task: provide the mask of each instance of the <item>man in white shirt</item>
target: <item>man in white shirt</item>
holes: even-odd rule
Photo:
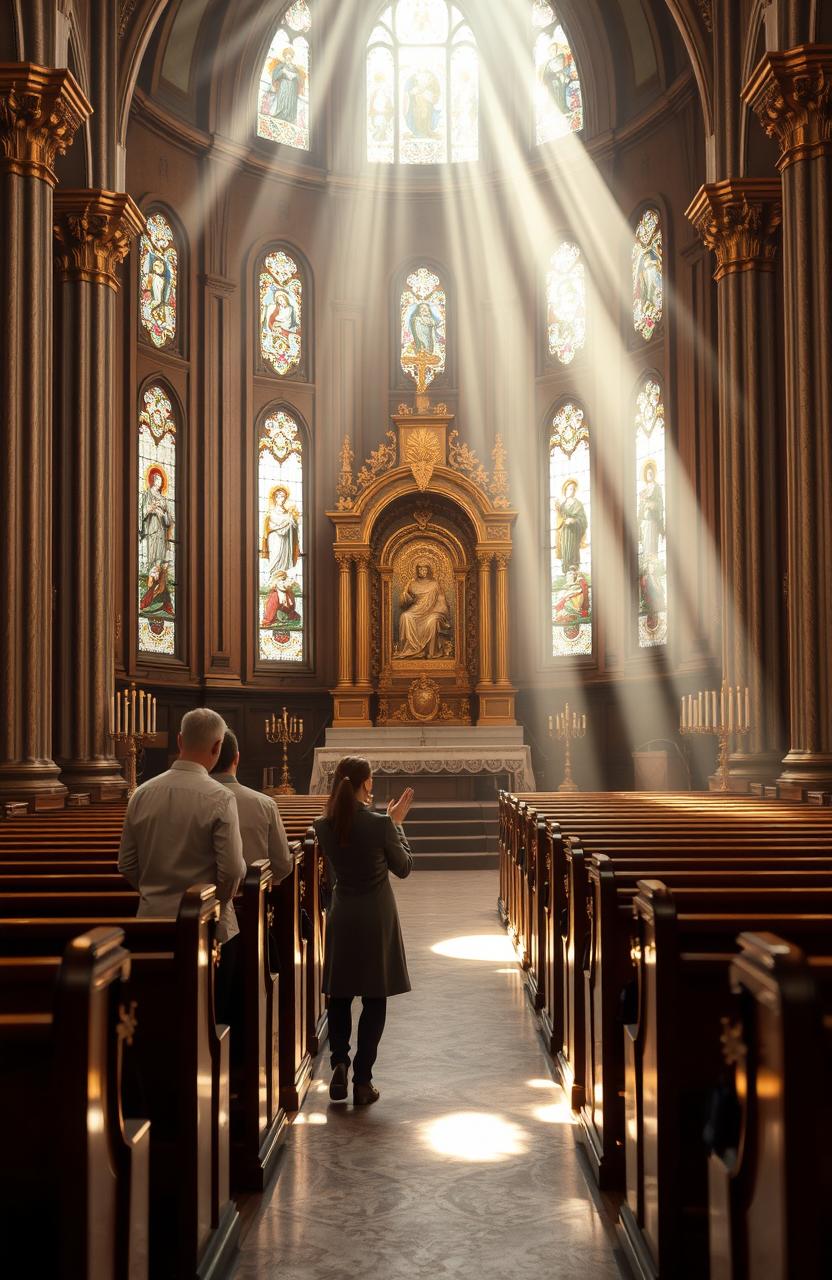
[[[227,729],[212,776],[230,790],[236,801],[245,862],[249,865],[258,860],[268,859],[272,869],[275,884],[284,879],[292,869],[293,862],[283,822],[276,804],[272,798],[243,785],[236,779],[240,758],[238,742],[233,730]]]
[[[178,738],[180,756],[165,773],[138,787],[127,806],[119,856],[119,870],[140,893],[139,917],[176,916],[185,889],[196,883],[215,883],[222,908],[216,939],[225,943],[239,932],[232,899],[246,870],[235,799],[229,789],[209,776],[220,751],[227,725],[219,714],[207,708],[196,708],[183,717]]]

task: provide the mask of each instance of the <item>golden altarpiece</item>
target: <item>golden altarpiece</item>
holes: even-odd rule
[[[514,726],[514,690],[509,677],[509,604],[508,577],[515,512],[510,509],[504,445],[497,435],[490,473],[460,437],[445,404],[431,405],[420,377],[414,408],[401,404],[385,439],[355,475],[350,440],[343,441],[337,507],[328,513],[335,526],[334,552],[339,566],[339,673],[334,695],[334,727],[406,724]]]

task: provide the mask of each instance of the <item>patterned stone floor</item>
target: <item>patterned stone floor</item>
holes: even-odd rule
[[[328,1058],[323,1054],[307,1100],[289,1135],[278,1177],[248,1220],[233,1280],[501,1280],[507,1273],[517,1280],[615,1280],[628,1274],[616,1248],[612,1230],[596,1206],[576,1150],[576,1137],[562,1091],[553,1083],[507,940],[496,919],[496,872],[422,872],[395,884],[413,987],[412,993],[391,999],[375,1077],[382,1099],[369,1109],[328,1102]]]

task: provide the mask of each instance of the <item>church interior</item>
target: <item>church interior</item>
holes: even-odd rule
[[[832,1240],[824,1220],[832,1172],[832,0],[28,0],[0,0],[0,433],[0,577],[7,602],[0,642],[0,1211],[14,1275],[79,1280],[390,1280],[588,1277],[592,1280],[817,1280],[832,1273]],[[220,903],[214,884],[188,887],[176,918],[136,919],[139,897],[117,869],[126,806],[138,786],[170,769],[183,715],[210,706],[239,738],[239,781],[275,800],[290,843],[293,870],[279,883],[266,861],[251,861],[236,897],[245,1008],[232,1029],[215,1015]],[[382,1100],[364,1111],[330,1104],[327,998],[321,985],[334,874],[314,832],[344,755],[369,759],[378,811],[411,785],[412,877],[394,884],[414,990],[391,1004],[377,1071]]]

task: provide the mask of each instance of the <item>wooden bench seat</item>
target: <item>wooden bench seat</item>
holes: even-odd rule
[[[131,962],[119,928],[92,928],[69,941],[59,954],[0,959],[0,1126],[3,1157],[0,1161],[0,1217],[3,1227],[3,1270],[9,1276],[53,1276],[61,1280],[148,1280],[148,1189],[151,1129],[146,1119],[123,1119],[132,1114],[121,1098],[121,1017]]]

